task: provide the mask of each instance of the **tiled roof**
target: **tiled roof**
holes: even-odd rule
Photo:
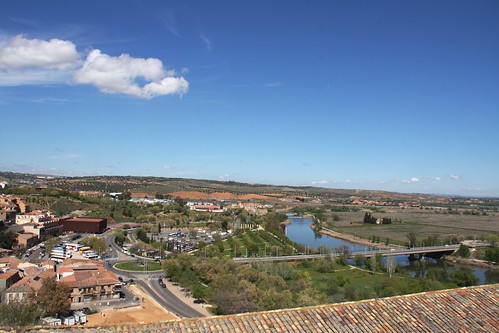
[[[60,281],[66,283],[69,287],[74,288],[90,286],[105,286],[117,284],[119,283],[119,281],[114,273],[110,271],[105,271],[90,270],[86,271],[74,271],[74,274],[61,278]]]
[[[360,332],[499,332],[499,284],[482,286],[456,289],[346,303],[334,304],[303,308],[271,311],[205,318],[186,319],[147,325],[122,325],[94,328],[73,328],[69,330],[50,328],[43,332],[61,332],[88,333],[92,332],[115,333],[126,333],[187,332],[191,333],[200,332],[347,332],[355,333]]]

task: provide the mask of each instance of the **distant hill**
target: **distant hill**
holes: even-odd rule
[[[448,203],[454,201],[463,201],[467,198],[451,196],[424,194],[410,194],[371,190],[336,189],[307,186],[285,186],[262,184],[253,184],[230,181],[225,181],[156,177],[122,176],[105,176],[71,177],[5,172],[0,172],[0,180],[5,180],[13,186],[44,186],[75,191],[99,191],[104,193],[125,191],[169,195],[176,193],[183,193],[182,197],[189,197],[185,193],[197,193],[193,198],[217,198],[221,199],[250,198],[257,198],[263,196],[277,200],[285,198],[293,198],[299,201],[307,201],[318,198],[324,202],[349,204],[356,200],[363,203],[376,205],[380,203],[393,204],[404,202],[414,203],[429,202],[440,204]],[[496,203],[498,199],[489,199]],[[198,194],[203,192],[206,196]]]

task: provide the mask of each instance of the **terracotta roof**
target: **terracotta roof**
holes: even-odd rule
[[[69,272],[73,271],[73,274],[62,277],[59,281],[66,283],[69,287],[74,288],[88,286],[103,286],[117,284],[119,283],[119,281],[114,273],[110,271],[106,271],[104,267],[93,261],[79,262],[76,260],[65,260],[63,263],[65,267],[59,267],[58,272]]]
[[[6,288],[5,293],[16,292],[22,292],[37,291],[41,288],[42,284],[42,278],[40,277],[24,277],[24,278],[17,282],[7,289]]]
[[[0,267],[5,266],[9,267],[11,269],[18,269],[18,266],[27,262],[18,259],[14,257],[10,256],[8,257],[4,257],[0,258]]]
[[[1,273],[0,274],[0,279],[8,279],[12,277],[13,276],[18,274],[18,270],[11,269],[5,272]]]
[[[273,332],[440,332],[497,332],[499,327],[499,284],[463,288],[370,300],[292,309],[203,318],[188,319],[145,325],[129,325],[125,324],[98,328],[71,328],[72,333],[97,332],[109,333],[126,332],[142,333],[171,332]],[[50,328],[50,332],[63,332],[63,329]]]

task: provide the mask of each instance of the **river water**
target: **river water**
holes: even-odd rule
[[[338,248],[347,245],[351,251],[363,251],[372,249],[363,245],[354,244],[347,241],[328,236],[315,233],[310,226],[313,221],[309,218],[296,216],[289,216],[289,221],[292,223],[286,226],[286,234],[289,239],[297,243],[305,246],[309,248],[317,249],[321,244],[330,249]],[[499,270],[495,270],[472,266],[466,266],[455,264],[451,264],[442,260],[426,258],[426,268],[443,268],[445,263],[449,269],[464,267],[472,269],[479,280],[479,284],[484,284],[499,283]],[[409,261],[407,256],[397,256],[396,259],[398,264],[412,272],[416,272],[416,265],[414,261]]]

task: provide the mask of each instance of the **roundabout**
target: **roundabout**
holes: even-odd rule
[[[157,272],[162,271],[162,264],[158,262],[144,262],[130,261],[126,261],[124,262],[120,262],[113,265],[113,268],[123,271],[134,272],[142,273],[147,272],[153,273]]]

